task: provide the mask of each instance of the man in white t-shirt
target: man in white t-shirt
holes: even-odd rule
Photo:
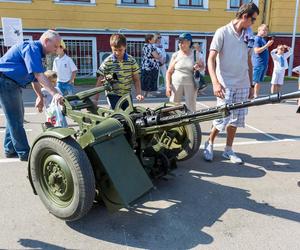
[[[208,60],[208,67],[212,82],[214,94],[217,98],[217,106],[229,103],[246,101],[253,96],[254,90],[252,84],[252,65],[251,60],[253,41],[251,31],[251,27],[255,21],[259,13],[258,7],[253,3],[249,3],[241,6],[236,14],[236,18],[228,24],[218,29],[215,34],[210,47],[210,52]],[[208,141],[205,142],[204,159],[208,161],[213,161],[213,143],[219,132],[226,129],[227,135],[226,145],[223,157],[230,160],[231,162],[240,164],[244,161],[233,152],[232,146],[235,136],[238,127],[245,127],[245,117],[247,113],[247,108],[232,111],[229,117],[215,120],[212,127]]]
[[[77,71],[77,67],[73,61],[70,57],[66,55],[66,46],[63,40],[61,40],[61,44],[59,48],[57,49],[57,53],[58,57],[55,58],[53,64],[53,69],[57,74],[57,86],[63,94],[64,95],[70,95],[74,94],[74,83]]]

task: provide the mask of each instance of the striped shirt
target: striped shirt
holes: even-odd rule
[[[121,96],[122,96],[131,92],[131,86],[133,82],[133,75],[138,74],[140,73],[140,69],[139,66],[136,61],[132,56],[125,53],[123,61],[118,61],[115,55],[113,54],[112,54],[106,58],[99,68],[97,72],[100,76],[107,76],[105,75],[116,73],[118,78],[118,84],[115,84],[111,93]]]

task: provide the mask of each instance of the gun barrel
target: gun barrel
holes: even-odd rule
[[[247,101],[238,103],[228,104],[227,107],[229,111],[232,110],[249,107],[255,106],[259,106],[261,105],[278,103],[282,102],[284,100],[298,98],[300,97],[300,90],[298,91],[285,94],[279,94],[281,93],[274,94],[267,96],[261,97]]]
[[[111,90],[111,86],[107,84],[105,84],[105,85],[87,90],[80,92],[74,95],[70,95],[65,97],[68,101],[79,100],[83,100],[87,98],[102,92]]]
[[[188,119],[190,123],[195,122],[206,121],[218,118],[225,117],[229,115],[231,110],[233,110],[255,106],[258,106],[272,103],[279,103],[284,100],[288,99],[299,98],[300,96],[300,90],[295,92],[284,94],[280,94],[280,93],[258,98],[243,102],[228,104],[211,108],[203,109],[195,112],[191,112],[179,113],[166,116],[161,116],[159,113],[150,115],[143,117],[138,118],[136,121],[136,125],[140,127],[148,127],[158,125],[162,125],[170,123],[179,122]]]

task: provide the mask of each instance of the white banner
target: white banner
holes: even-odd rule
[[[23,41],[23,37],[22,20],[19,18],[11,18],[3,17],[1,18],[2,24],[3,35],[4,41],[4,46],[12,46]]]

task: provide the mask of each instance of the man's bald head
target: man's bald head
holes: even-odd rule
[[[41,44],[42,42],[44,52],[45,54],[56,53],[57,48],[59,48],[61,42],[61,38],[58,32],[57,32],[53,30],[46,30],[48,31],[44,32],[40,38]]]

